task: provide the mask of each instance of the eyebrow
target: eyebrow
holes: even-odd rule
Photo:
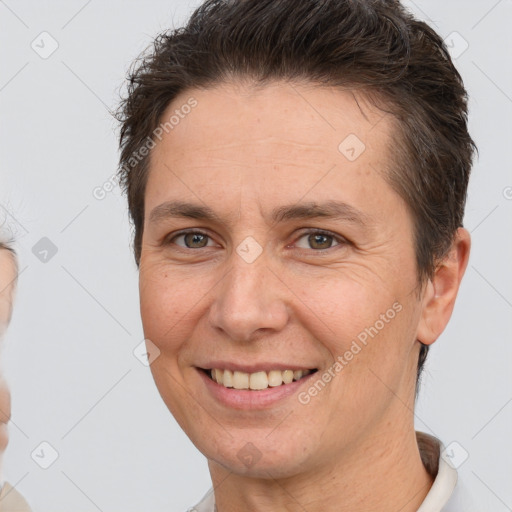
[[[149,219],[149,223],[157,223],[168,218],[178,217],[202,220],[208,220],[222,223],[222,218],[215,213],[212,209],[207,206],[179,201],[168,201],[157,206],[152,210]]]
[[[308,202],[282,206],[274,209],[271,214],[271,220],[274,222],[281,222],[300,219],[305,220],[309,219],[322,218],[347,221],[362,227],[367,227],[371,220],[369,216],[356,208],[342,201],[328,201],[324,203]],[[220,223],[225,223],[224,219],[208,206],[199,204],[180,201],[169,201],[156,206],[151,212],[149,218],[149,223],[156,223],[169,218],[186,218],[209,221]]]
[[[276,222],[280,222],[288,220],[323,218],[347,221],[364,227],[370,223],[370,217],[361,211],[345,202],[332,200],[320,204],[313,202],[300,203],[276,208],[272,213],[272,219]]]

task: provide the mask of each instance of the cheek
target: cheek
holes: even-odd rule
[[[10,394],[9,389],[5,380],[0,376],[0,455],[4,451],[7,445],[8,441],[8,426],[7,424],[10,418],[11,412],[11,405]]]
[[[0,283],[0,337],[6,329],[10,315],[11,311],[11,303],[7,295],[2,293],[2,283]]]
[[[347,414],[359,419],[361,427],[372,417],[378,417],[384,413],[391,403],[396,401],[396,405],[408,403],[411,395],[411,387],[413,383],[415,359],[410,356],[414,344],[415,324],[417,317],[415,308],[404,301],[396,301],[374,311],[366,323],[357,325],[344,344],[343,368],[335,385],[340,402],[346,404]]]
[[[348,349],[351,341],[359,337],[362,342],[369,336],[368,329],[374,334],[373,326],[378,322],[377,330],[380,331],[397,316],[397,312],[393,305],[397,300],[397,291],[391,286],[386,287],[367,276],[365,280],[359,276],[354,277],[354,273],[344,269],[339,269],[319,278],[313,279],[302,276],[289,277],[289,281],[294,284],[291,287],[294,293],[300,300],[295,302],[303,325],[309,325],[315,337],[323,341],[338,355]],[[384,321],[379,318],[384,314]]]
[[[161,263],[152,264],[146,260],[143,270],[141,270],[139,280],[140,308],[145,337],[150,340],[163,352],[169,354],[178,350],[182,343],[190,337],[190,331],[197,322],[194,321],[201,307],[201,300],[205,298],[212,285],[190,272],[184,274],[178,270],[171,271],[168,266]]]
[[[409,352],[414,341],[415,325],[419,317],[417,305],[397,279],[384,287],[381,280],[368,274],[366,279],[352,279],[347,272],[345,277],[317,282],[312,285],[302,278],[296,280],[294,290],[300,299],[296,311],[300,322],[328,353],[329,367],[325,369],[335,375],[332,381],[339,393],[348,395],[347,403],[363,403],[380,391],[388,393],[386,386],[378,383],[380,379],[392,388],[398,388],[400,380],[408,369]]]
[[[146,259],[146,264],[141,272],[139,277],[140,309],[145,338],[151,341],[159,349],[159,354],[149,366],[157,388],[164,402],[175,418],[184,430],[189,431],[190,425],[186,422],[196,413],[186,405],[190,403],[190,398],[185,391],[184,382],[184,376],[179,367],[179,359],[184,345],[191,336],[192,329],[195,322],[191,321],[191,317],[194,313],[194,305],[199,300],[194,296],[198,287],[192,283],[188,283],[171,273],[161,264],[150,265]]]

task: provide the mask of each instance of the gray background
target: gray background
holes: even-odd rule
[[[3,477],[25,494],[36,512],[84,511],[181,511],[192,505],[210,487],[206,462],[180,430],[160,399],[149,370],[131,353],[143,338],[138,309],[137,273],[130,249],[130,231],[125,201],[116,188],[99,201],[92,192],[109,180],[116,170],[117,152],[116,126],[106,109],[115,106],[126,68],[158,31],[181,24],[199,2],[175,1],[0,0],[0,222],[6,219],[17,241],[21,273],[14,319],[3,348],[2,366],[12,389],[13,412]],[[462,478],[483,503],[482,510],[512,511],[512,387],[509,368],[512,360],[512,270],[512,185],[511,164],[512,73],[510,64],[512,7],[511,0],[449,1],[417,0],[405,2],[419,17],[430,22],[449,42],[470,94],[470,128],[480,150],[470,186],[465,225],[472,233],[473,247],[470,262],[451,323],[431,351],[416,412],[417,429],[433,433],[450,446]],[[31,46],[33,40],[39,52],[50,51],[52,43],[45,31],[60,45],[53,54],[44,59]],[[37,465],[51,460],[51,449],[39,443],[48,442],[60,455],[47,470]],[[51,247],[41,238],[47,237],[58,250],[53,257]]]

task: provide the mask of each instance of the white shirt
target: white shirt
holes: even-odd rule
[[[427,470],[435,472],[435,478],[432,487],[417,511],[418,512],[476,512],[467,490],[462,483],[458,481],[457,471],[441,455],[444,448],[442,444],[435,438],[421,432],[417,432],[418,444],[420,449],[420,453],[424,462],[428,456],[428,451],[437,453],[438,468],[429,468],[426,463]],[[198,504],[194,507],[190,508],[187,512],[215,512],[215,502],[213,489],[210,489]]]
[[[28,504],[21,494],[6,481],[2,481],[0,489],[0,512],[32,512]]]

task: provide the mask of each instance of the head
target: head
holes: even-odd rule
[[[10,320],[12,312],[13,295],[15,290],[17,271],[17,262],[16,255],[13,249],[5,242],[0,241],[0,336],[2,336]]]
[[[402,404],[412,404],[427,350],[448,323],[469,253],[469,234],[461,227],[474,146],[467,130],[467,102],[465,88],[440,37],[424,23],[414,19],[397,1],[208,0],[194,13],[185,28],[160,35],[131,72],[127,95],[120,108],[121,132],[120,178],[126,190],[133,224],[135,259],[140,268],[141,311],[146,336],[161,352],[150,367],[162,397],[188,435],[209,458],[231,468],[247,471],[235,454],[248,441],[260,447],[270,464],[286,475],[299,465],[312,467],[328,454],[347,450],[390,421],[408,423],[412,418]],[[312,370],[309,387],[298,381],[295,401],[286,399],[276,407],[246,410],[225,407],[207,398],[203,368],[240,361],[257,371],[263,364]],[[285,423],[268,435],[285,415],[293,414],[293,426]],[[311,386],[321,377],[324,385]]]
[[[0,343],[11,317],[12,311],[12,305],[15,288],[17,272],[17,263],[16,256],[12,248],[6,243],[0,240]],[[5,381],[0,372],[0,456],[3,452],[7,444],[8,440],[7,424],[11,416],[10,393]]]

